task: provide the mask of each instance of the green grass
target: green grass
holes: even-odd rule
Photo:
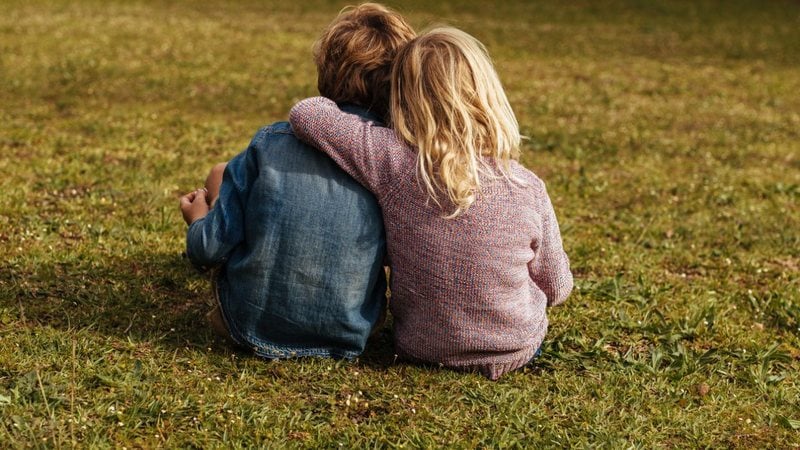
[[[185,227],[176,206],[179,194],[199,186],[212,163],[227,160],[243,148],[261,125],[284,119],[293,102],[315,93],[315,71],[309,55],[312,41],[343,5],[337,2],[3,2],[0,24],[0,363],[0,447],[384,447],[696,447],[783,448],[800,446],[800,6],[797,1],[616,1],[598,2],[443,2],[401,1],[394,3],[418,29],[443,21],[463,28],[487,44],[527,137],[522,161],[547,181],[576,277],[576,289],[565,305],[550,311],[551,326],[539,365],[490,382],[477,375],[393,363],[390,331],[382,332],[357,363],[314,360],[267,362],[226,349],[202,324],[209,287],[181,257]]]

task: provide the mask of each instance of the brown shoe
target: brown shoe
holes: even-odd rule
[[[237,343],[232,339],[219,306],[216,306],[206,314],[207,321],[210,327],[217,335],[225,340],[228,344],[237,346]]]

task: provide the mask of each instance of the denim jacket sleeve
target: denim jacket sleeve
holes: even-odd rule
[[[228,162],[223,177],[218,198],[214,206],[205,217],[191,224],[187,232],[187,256],[194,266],[201,270],[206,270],[224,263],[233,249],[244,240],[244,214],[246,203],[253,181],[257,177],[256,151],[255,147],[263,137],[264,129],[255,136],[248,148]]]

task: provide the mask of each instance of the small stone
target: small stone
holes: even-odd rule
[[[697,385],[697,394],[702,397],[706,396],[709,392],[710,391],[710,387],[705,383],[701,383]]]

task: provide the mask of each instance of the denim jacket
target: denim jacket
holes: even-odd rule
[[[279,122],[259,130],[246,150],[232,159],[225,170],[218,200],[207,216],[193,223],[187,231],[187,255],[197,268],[220,267],[216,284],[222,312],[234,340],[266,358],[313,356],[352,358],[360,354],[384,307],[386,283],[382,265],[386,246],[380,209],[374,196],[344,172],[325,154],[299,141],[287,122]],[[350,107],[352,111],[372,120],[364,110]]]

